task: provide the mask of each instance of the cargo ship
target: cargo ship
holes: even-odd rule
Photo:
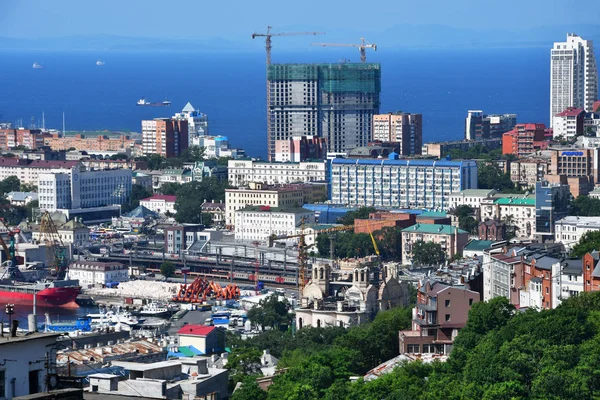
[[[79,307],[75,301],[81,290],[78,280],[56,280],[40,281],[31,283],[6,280],[0,280],[0,304],[8,303],[24,305],[33,305],[33,297],[36,293],[36,305],[44,307],[64,307],[75,308]]]
[[[152,102],[148,101],[144,98],[141,98],[137,103],[138,106],[169,106],[171,105],[171,101],[167,100],[165,100],[161,102]]]

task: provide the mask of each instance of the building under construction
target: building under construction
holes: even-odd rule
[[[371,135],[373,115],[379,113],[380,102],[381,74],[380,63],[339,63],[337,64],[272,64],[267,66],[268,96],[268,148],[270,161],[275,159],[275,140],[288,139],[293,136],[314,136],[326,138],[328,150],[332,152],[346,152],[356,147],[368,145]]]

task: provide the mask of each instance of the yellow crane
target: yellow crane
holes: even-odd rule
[[[361,43],[357,44],[348,44],[326,43],[313,43],[312,46],[333,47],[355,47],[359,49],[361,63],[366,63],[366,49],[369,48],[375,51],[377,50],[377,44],[372,44],[367,41],[363,38],[360,37]]]
[[[366,224],[369,231],[369,234],[371,238],[374,249],[378,258],[380,258],[380,253],[375,239],[372,233],[372,231],[369,222],[368,218]]]
[[[272,26],[267,26],[267,33],[256,33],[256,32],[252,34],[252,39],[255,39],[257,37],[265,37],[266,57],[266,62],[267,68],[271,63],[271,57],[272,43],[271,38],[275,36],[287,36],[310,35],[315,35],[326,34],[323,32],[299,32],[277,33],[271,33]]]

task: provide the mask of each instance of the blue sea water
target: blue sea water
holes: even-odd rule
[[[33,117],[39,122],[44,111],[47,127],[61,129],[64,111],[67,130],[125,130],[140,132],[142,119],[170,116],[189,102],[209,116],[211,134],[227,135],[233,146],[245,148],[250,156],[264,156],[266,152],[265,68],[263,51],[232,54],[206,54],[199,49],[189,53],[110,54],[17,52],[0,54],[0,121],[16,122],[20,118],[27,127]],[[549,94],[549,50],[545,48],[514,48],[481,50],[410,50],[368,53],[368,62],[381,62],[382,75],[381,112],[402,111],[423,113],[423,142],[463,138],[465,116],[468,109],[482,109],[487,113],[517,113],[519,122],[548,122]],[[308,50],[301,54],[283,53],[274,48],[273,62],[335,62],[344,57],[357,55],[344,52]],[[141,96],[153,101],[172,100],[172,107],[139,107],[135,104]],[[33,69],[32,64],[36,61],[44,65],[44,69]],[[106,62],[105,66],[96,66],[95,61],[100,58]]]

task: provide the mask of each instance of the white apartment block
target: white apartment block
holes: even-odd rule
[[[568,33],[565,42],[555,42],[551,52],[550,107],[550,120],[552,125],[555,115],[570,107],[581,107],[592,113],[592,104],[598,97],[598,73],[592,41],[583,39],[577,35]]]
[[[129,268],[125,265],[119,263],[99,262],[85,260],[74,262],[69,266],[69,277],[72,279],[78,279],[81,285],[90,286],[101,285],[105,285],[111,282],[125,282],[129,280]]]
[[[301,227],[302,223],[309,225],[315,223],[314,212],[303,208],[275,208],[266,206],[256,207],[251,207],[235,211],[235,219],[236,223],[234,232],[236,241],[258,241],[266,243],[271,235],[281,236],[290,235],[296,235],[298,227]],[[298,238],[284,240],[289,243],[297,242]]]
[[[247,185],[252,182],[262,182],[268,185],[292,183],[302,182],[325,181],[327,178],[327,161],[310,162],[288,163],[272,163],[260,161],[246,160],[229,160],[228,165],[228,175],[229,183],[233,186],[238,187]]]
[[[142,120],[142,150],[143,154],[150,154],[155,153],[156,149],[156,136],[157,120]]]
[[[470,206],[474,210],[479,210],[480,207],[483,200],[491,198],[495,193],[496,195],[496,190],[492,189],[467,189],[459,192],[451,193],[449,196],[449,210],[455,209],[460,206],[465,205]]]
[[[331,200],[332,204],[384,207],[392,207],[426,209],[444,211],[450,208],[449,194],[463,190],[477,188],[477,166],[475,161],[455,161],[372,159],[332,159],[331,164]]]
[[[481,201],[480,209],[480,220],[491,219],[499,220],[518,228],[516,233],[517,237],[524,238],[533,239],[535,232],[535,222],[536,218],[535,213],[535,198],[529,198],[500,197],[502,198],[495,198],[485,199]]]
[[[20,179],[21,184],[26,184],[37,185],[39,174],[47,172],[50,169],[69,169],[82,164],[78,161],[33,160],[10,158],[0,158],[0,180],[3,180],[10,176],[15,176]]]
[[[81,167],[75,167],[70,169],[51,170],[45,173],[40,173],[38,179],[38,198],[40,209],[48,211],[79,209],[119,205],[126,203],[131,193],[132,170],[119,169],[111,170],[87,171]]]
[[[140,205],[150,210],[159,214],[164,215],[168,212],[171,214],[176,214],[175,204],[176,200],[176,195],[154,195],[150,197],[140,200]]]
[[[566,249],[569,250],[580,241],[583,235],[588,232],[600,230],[600,217],[590,217],[568,216],[556,221],[555,227],[555,241],[563,243]]]
[[[275,187],[269,188],[263,188],[263,184],[259,183],[251,183],[248,188],[230,189],[225,189],[226,226],[230,228],[236,224],[235,219],[236,211],[244,208],[247,206],[266,206],[284,208],[302,207],[304,203],[304,194],[302,189],[298,188]]]

